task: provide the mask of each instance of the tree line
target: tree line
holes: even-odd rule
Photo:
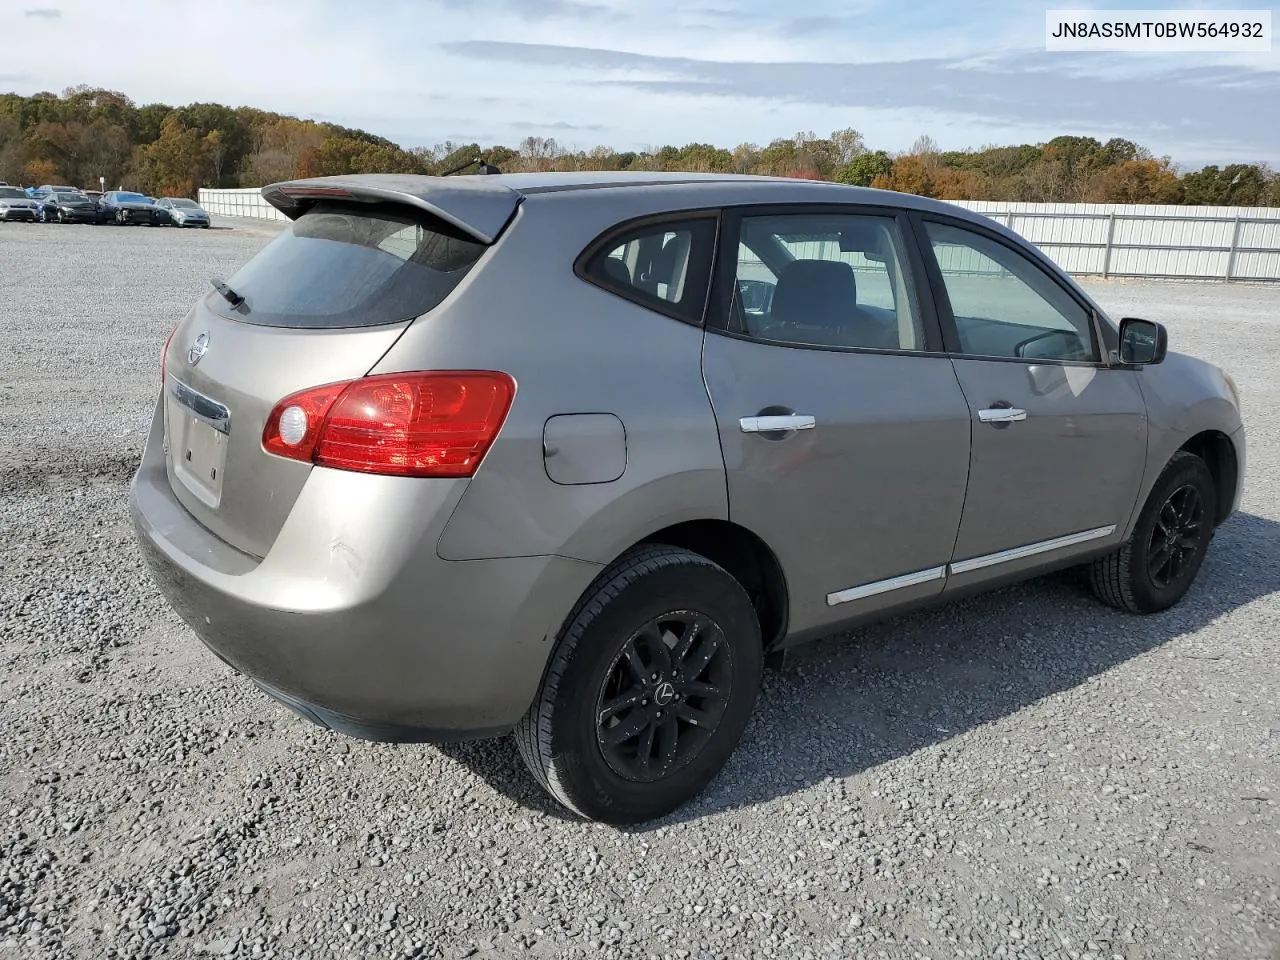
[[[297,177],[376,172],[443,174],[480,157],[506,172],[600,170],[727,172],[794,177],[884,188],[952,200],[981,199],[1012,201],[1145,203],[1280,206],[1280,176],[1262,164],[1233,164],[1181,173],[1171,162],[1126,139],[1060,136],[1043,143],[944,152],[926,135],[900,154],[870,148],[860,133],[849,127],[822,138],[809,131],[761,145],[744,143],[730,149],[701,142],[624,152],[602,145],[586,151],[567,148],[551,138],[527,137],[516,146],[447,143],[407,149],[369,132],[255,109],[202,102],[178,107],[161,104],[137,105],[123,93],[81,85],[56,93],[0,94],[0,180],[18,184],[64,183],[93,188],[102,177],[110,188],[121,186],[157,196],[194,196],[199,187],[253,187]]]

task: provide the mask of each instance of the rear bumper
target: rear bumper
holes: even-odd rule
[[[142,551],[162,594],[180,616],[219,657],[306,718],[348,734],[373,740],[450,740],[492,735],[512,728],[532,703],[561,621],[600,568],[595,564],[548,556],[460,562],[440,560],[434,547],[466,481],[427,481],[367,476],[315,468],[267,557],[260,561],[238,552],[197,523],[172,494],[163,456],[159,416],[131,488],[131,511]]]

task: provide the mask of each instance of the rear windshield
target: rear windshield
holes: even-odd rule
[[[235,309],[218,293],[211,294],[207,305],[226,317],[263,325],[315,329],[371,326],[410,319],[432,310],[454,289],[478,259],[486,247],[439,220],[399,208],[319,205],[300,217],[226,282],[245,301]]]

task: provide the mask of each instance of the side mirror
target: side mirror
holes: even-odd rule
[[[1167,332],[1164,326],[1156,322],[1135,318],[1123,318],[1119,330],[1120,359],[1122,363],[1136,365],[1158,364],[1163,361],[1167,353],[1168,341]]]

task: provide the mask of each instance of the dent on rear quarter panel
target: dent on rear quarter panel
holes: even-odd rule
[[[643,191],[594,191],[527,198],[499,243],[445,304],[410,327],[374,371],[463,368],[498,369],[513,375],[518,389],[505,425],[456,508],[437,545],[439,556],[450,561],[553,554],[605,564],[647,534],[684,519],[727,519],[727,498],[717,430],[701,375],[702,330],[627,302],[577,278],[571,270],[575,258],[598,234],[616,222],[650,212]],[[543,435],[550,418],[575,414],[611,414],[622,423],[626,441],[626,467],[615,481],[570,485],[553,482],[544,463]],[[631,194],[615,202],[607,194]]]
[[[1187,440],[1203,431],[1214,430],[1231,437],[1242,426],[1239,412],[1219,371],[1211,364],[1185,355],[1169,353],[1163,363],[1142,367],[1137,378],[1146,404],[1148,417],[1148,445],[1146,463],[1141,489],[1126,529],[1126,536],[1131,532],[1147,496],[1170,459]]]

